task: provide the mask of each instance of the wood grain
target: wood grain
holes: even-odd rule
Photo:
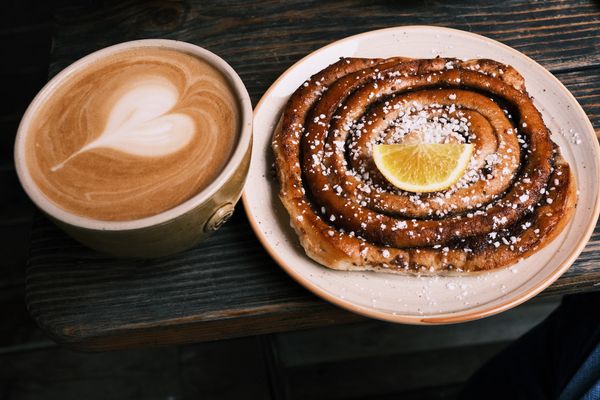
[[[354,0],[346,2],[306,2],[175,1],[125,2],[98,9],[89,7],[66,9],[57,15],[51,75],[81,56],[108,45],[137,38],[160,37],[183,40],[203,46],[225,58],[241,75],[255,103],[279,74],[304,55],[334,40],[368,30],[406,24],[436,24],[464,29],[498,39],[532,57],[554,72],[580,100],[596,129],[600,128],[600,7],[593,1],[502,2],[486,1],[367,2]],[[27,299],[29,310],[40,325],[57,341],[83,350],[98,350],[210,340],[353,321],[360,318],[317,299],[286,276],[262,249],[238,206],[234,219],[202,245],[177,256],[150,261],[120,261],[88,250],[67,237],[43,217],[37,219],[33,233],[27,278]],[[543,294],[558,295],[598,289],[600,280],[600,230],[597,226],[591,242],[572,268]]]
[[[57,341],[86,349],[97,349],[129,347],[159,343],[181,343],[287,330],[291,325],[297,328],[325,325],[359,318],[321,301],[291,281],[268,256],[255,237],[238,207],[235,218],[201,245],[178,256],[148,261],[116,260],[88,250],[65,235],[44,218],[38,219],[33,233],[30,265],[27,271],[27,300],[32,317]]]
[[[200,45],[220,55],[238,71],[256,102],[274,79],[290,65],[307,54],[332,41],[369,30],[401,25],[427,24],[451,27],[478,33],[503,42],[523,52],[553,71],[594,66],[600,64],[600,7],[596,1],[571,1],[555,0],[540,2],[518,0],[499,2],[493,0],[440,2],[436,1],[292,1],[198,1],[178,1],[120,2],[109,7],[94,9],[74,9],[57,16],[52,73],[56,72],[76,59],[97,49],[126,40],[161,37],[186,41]]]

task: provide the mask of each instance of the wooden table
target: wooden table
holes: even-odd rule
[[[273,81],[292,64],[310,52],[334,40],[373,29],[410,24],[432,24],[467,30],[499,40],[530,56],[554,73],[575,95],[586,111],[596,129],[600,131],[600,3],[593,1],[546,1],[542,2],[481,0],[376,2],[354,1],[251,1],[196,1],[119,2],[104,8],[65,8],[57,12],[52,54],[51,75],[88,53],[119,42],[143,38],[170,38],[194,43],[217,53],[232,65],[243,79],[255,104]],[[305,290],[283,273],[264,251],[251,230],[239,205],[233,220],[202,245],[177,256],[148,261],[117,260],[86,249],[69,238],[43,217],[38,217],[34,224],[27,275],[27,302],[30,311],[42,328],[59,343],[86,350],[104,350],[138,346],[183,343],[281,331],[353,321],[361,318],[326,303]],[[557,295],[600,289],[600,229],[598,225],[591,241],[573,267],[540,296]]]

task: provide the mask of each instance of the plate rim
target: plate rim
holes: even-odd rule
[[[242,201],[245,213],[255,234],[263,247],[280,267],[297,282],[312,293],[329,302],[350,312],[384,321],[416,325],[431,325],[450,324],[471,321],[500,313],[517,306],[534,297],[548,287],[570,268],[582,252],[593,233],[600,213],[600,196],[596,196],[596,201],[593,206],[592,217],[584,232],[565,261],[536,286],[523,294],[477,311],[470,309],[442,314],[437,316],[426,316],[389,313],[368,308],[331,294],[314,283],[309,279],[298,273],[292,265],[287,263],[284,259],[270,243],[252,212],[245,187],[242,196]],[[593,133],[595,130],[588,116],[572,93],[566,88],[562,82],[543,66],[525,54],[499,41],[474,33],[463,30],[433,25],[402,25],[366,31],[334,41],[311,52],[286,69],[269,87],[261,97],[254,109],[253,115],[255,119],[265,102],[282,80],[288,76],[296,67],[319,52],[336,45],[357,39],[368,34],[381,33],[387,31],[433,29],[466,35],[481,40],[491,42],[541,67],[545,75],[556,83],[559,87],[577,106],[575,111],[585,116],[584,123]],[[592,149],[600,159],[600,144],[596,139]]]

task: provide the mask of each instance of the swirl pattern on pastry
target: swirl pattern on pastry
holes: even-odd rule
[[[287,103],[272,142],[280,188],[280,197],[291,217],[291,223],[308,255],[325,266],[336,269],[428,273],[432,274],[481,271],[507,266],[543,247],[563,228],[570,217],[575,205],[575,182],[568,165],[553,142],[541,116],[525,89],[524,79],[514,68],[491,60],[463,60],[441,58],[420,60],[402,58],[380,59],[352,59],[341,60],[311,77],[298,88]],[[373,164],[372,149],[374,144],[409,142],[414,140],[436,143],[473,143],[474,153],[466,173],[455,185],[445,191],[419,194],[401,191],[390,185]]]

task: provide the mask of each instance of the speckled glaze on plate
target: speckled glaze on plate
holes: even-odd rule
[[[251,225],[265,248],[286,272],[311,291],[334,304],[363,315],[388,321],[417,324],[436,324],[453,323],[477,319],[507,310],[538,294],[568,269],[583,249],[594,229],[600,210],[598,183],[600,175],[600,149],[592,126],[587,116],[570,92],[550,73],[530,58],[507,46],[479,35],[452,29],[428,26],[405,26],[367,32],[335,42],[310,54],[287,70],[265,93],[254,112],[254,141],[251,165],[243,200]],[[572,221],[552,243],[530,257],[506,269],[462,277],[419,277],[380,273],[335,271],[325,268],[307,257],[289,223],[289,216],[277,197],[278,183],[272,172],[273,157],[270,144],[274,128],[290,95],[305,79],[342,57],[381,57],[402,56],[416,58],[431,58],[439,55],[445,57],[470,58],[489,58],[514,66],[525,78],[527,89],[552,133],[552,137],[573,169],[580,190],[577,209]]]

